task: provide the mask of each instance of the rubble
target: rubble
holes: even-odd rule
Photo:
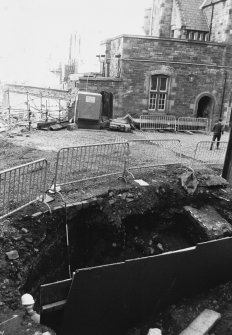
[[[189,172],[189,171],[181,175],[181,183],[182,187],[186,190],[188,194],[194,194],[196,190],[199,183],[194,173],[195,172]]]
[[[17,250],[11,250],[13,251],[6,252],[6,254],[9,260],[14,260],[20,257],[19,256],[19,255]]]
[[[206,206],[199,208],[201,209],[194,208],[190,206],[185,206],[184,209],[188,217],[191,221],[193,225],[202,235],[202,239],[207,240],[211,240],[225,237],[226,236],[232,236],[232,226],[211,206]]]
[[[125,120],[121,119],[112,119],[114,120],[110,121],[109,129],[112,130],[113,130],[124,132],[131,132],[131,125],[126,122]]]

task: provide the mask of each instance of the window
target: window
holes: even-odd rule
[[[206,33],[205,36],[205,41],[209,41],[209,33]]]
[[[187,33],[187,39],[191,40],[195,40],[206,41],[208,40],[208,36],[209,34],[205,32],[201,31],[194,31],[188,30]]]
[[[188,39],[193,39],[194,35],[192,31],[188,31],[187,36]]]
[[[195,32],[194,35],[194,40],[198,40],[199,38],[198,32]]]
[[[149,103],[149,109],[151,110],[164,111],[165,109],[167,97],[168,78],[166,76],[160,75],[152,75],[151,78],[150,86]]]

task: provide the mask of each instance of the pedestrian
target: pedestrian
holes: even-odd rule
[[[217,140],[217,149],[219,149],[219,145],[221,137],[221,136],[223,133],[224,128],[222,124],[222,119],[219,119],[217,123],[216,122],[213,128],[213,136],[210,148],[211,151],[213,148],[214,141]]]
[[[36,323],[40,323],[40,315],[33,309],[35,301],[31,295],[26,293],[27,294],[22,295],[21,300],[22,304],[26,311],[25,316],[27,316],[33,321]]]

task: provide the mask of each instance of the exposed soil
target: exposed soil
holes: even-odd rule
[[[70,233],[70,261],[72,269],[112,263],[132,258],[159,254],[164,252],[181,249],[194,245],[195,239],[186,232],[181,221],[183,205],[192,204],[199,207],[203,203],[208,203],[214,206],[227,221],[232,223],[231,207],[232,191],[228,188],[223,190],[217,187],[206,187],[205,176],[210,171],[200,171],[196,175],[200,185],[194,195],[190,195],[180,186],[180,176],[186,169],[177,167],[162,168],[141,173],[137,173],[137,177],[146,181],[151,185],[147,188],[140,187],[130,180],[127,185],[122,181],[112,180],[106,185],[105,181],[99,181],[93,184],[83,184],[76,197],[76,201],[97,196],[92,207],[80,210],[76,215],[69,218]],[[23,312],[20,305],[20,294],[27,292],[32,293],[37,300],[36,309],[39,310],[39,285],[68,278],[68,253],[66,244],[65,225],[65,213],[63,208],[53,211],[52,216],[46,213],[32,219],[31,214],[47,210],[39,205],[33,205],[0,222],[0,331],[1,323],[16,314],[21,315],[7,325],[13,325],[4,334],[23,334],[34,335],[36,330],[45,331],[46,328],[32,324],[29,320],[22,318]],[[231,334],[232,304],[232,283],[212,289],[197,296],[186,298],[171,306],[158,316],[151,315],[141,324],[135,325],[130,334],[147,334],[149,328],[156,327],[161,328],[164,334],[177,334],[182,330],[205,308],[211,308],[222,313],[222,319],[210,334],[220,335]],[[43,157],[48,158],[51,168],[55,161],[56,151],[38,150],[33,147],[17,146],[3,138],[1,151],[0,170],[28,162]],[[19,258],[10,261],[6,256],[6,251],[17,250],[19,254]],[[50,167],[49,182],[52,181],[53,171]],[[52,208],[62,203],[56,201],[52,204]],[[78,230],[75,223],[78,218]],[[221,199],[226,197],[229,201]]]

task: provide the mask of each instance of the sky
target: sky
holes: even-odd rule
[[[99,53],[100,42],[105,39],[123,34],[143,35],[143,25],[144,9],[150,6],[151,0],[119,0],[115,1],[107,0],[25,0],[0,0],[0,81],[5,82],[15,82],[29,84],[49,86],[54,86],[56,82],[54,74],[50,73],[49,69],[55,68],[60,62],[67,62],[68,58],[69,41],[71,33],[76,33],[80,36],[82,61],[80,72],[99,71],[98,60],[95,56]]]

